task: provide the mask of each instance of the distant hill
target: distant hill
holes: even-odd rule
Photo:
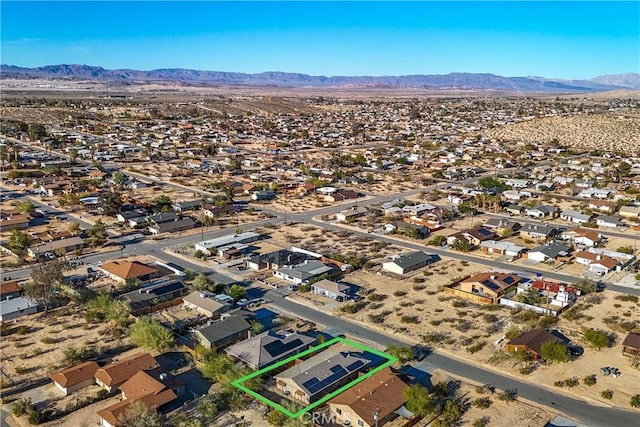
[[[95,66],[74,65],[53,65],[35,68],[26,68],[8,65],[0,65],[0,79],[17,78],[25,79],[34,78],[109,81],[128,83],[175,82],[192,85],[237,85],[299,87],[367,87],[457,89],[472,89],[517,92],[566,93],[598,92],[625,89],[640,89],[640,74],[635,73],[601,76],[588,80],[573,80],[551,79],[540,77],[506,77],[484,73],[453,73],[442,75],[368,76],[313,76],[299,73],[265,72],[252,74],[244,73],[182,69],[161,69],[146,71],[123,69],[110,70]]]

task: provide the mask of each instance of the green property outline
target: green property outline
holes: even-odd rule
[[[280,411],[291,418],[296,418],[313,409],[325,403],[329,400],[387,367],[399,362],[397,358],[381,351],[376,350],[359,343],[340,337],[336,337],[330,340],[261,369],[234,381],[231,384],[235,387],[264,403],[273,408]],[[294,413],[243,385],[242,383],[288,363],[310,354],[311,354],[337,343],[342,343],[387,359],[385,363],[368,372],[320,399]]]

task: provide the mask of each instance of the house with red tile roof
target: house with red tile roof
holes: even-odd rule
[[[66,395],[95,383],[95,375],[99,367],[97,363],[92,361],[89,361],[52,374],[50,377],[56,387],[57,387]]]

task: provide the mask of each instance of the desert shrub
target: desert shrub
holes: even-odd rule
[[[613,297],[617,300],[628,302],[636,303],[636,305],[639,301],[639,300],[638,296],[627,294],[620,294]]]
[[[25,335],[29,333],[30,332],[30,328],[29,327],[24,325],[21,325],[16,328],[16,332],[14,332],[18,335]]]
[[[340,307],[339,309],[341,312],[353,314],[356,313],[362,309],[367,305],[367,301],[359,300],[361,301],[351,302],[347,303],[341,306]]]
[[[471,354],[474,354],[481,350],[485,347],[486,343],[485,341],[481,341],[467,348],[466,351]]]
[[[393,292],[393,294],[396,297],[401,297],[406,295],[407,293],[407,292],[403,290],[400,290]]]
[[[455,308],[459,308],[466,307],[468,306],[468,302],[466,300],[460,299],[456,299],[452,301],[452,306]]]
[[[374,303],[370,304],[368,308],[371,310],[376,310],[384,306],[384,303],[380,302],[378,303]]]
[[[554,381],[554,386],[559,387],[561,388],[565,386],[565,382],[562,380],[558,380]]]
[[[588,375],[583,378],[583,382],[585,385],[592,386],[596,384],[597,380],[595,375]]]
[[[498,351],[492,355],[488,360],[489,364],[497,364],[505,361],[511,359],[512,355],[504,351]]]
[[[635,408],[640,408],[640,394],[638,394],[636,395],[631,397],[630,402],[630,406],[634,407]]]
[[[433,319],[435,320],[431,320],[429,323],[434,326],[439,326],[442,322],[441,320]]]
[[[409,315],[403,315],[402,317],[401,315],[400,322],[403,323],[415,324],[419,323],[419,319],[417,316]]]
[[[443,332],[438,332],[434,333],[429,333],[422,336],[423,341],[426,343],[438,343],[442,342],[448,338],[448,334]]]
[[[528,364],[523,367],[519,369],[519,373],[523,375],[528,375],[534,372],[536,368],[535,367],[535,366],[531,364]]]
[[[455,327],[455,329],[461,332],[466,332],[472,328],[472,323],[466,320],[462,320],[461,318],[461,320]]]
[[[20,399],[13,403],[12,408],[12,414],[18,417],[23,415],[32,410],[33,404],[30,398],[24,398]]]
[[[387,317],[381,314],[371,314],[367,316],[371,322],[375,324],[380,324],[384,323],[385,317]]]
[[[516,338],[522,334],[522,332],[518,327],[512,326],[505,332],[505,337],[508,339],[512,339]]]
[[[498,318],[495,314],[484,314],[482,317],[485,322],[490,324],[493,323],[497,322]]]
[[[414,277],[413,279],[413,283],[415,284],[419,284],[424,283],[426,279],[422,277]]]
[[[448,397],[450,393],[448,383],[446,381],[442,381],[432,385],[432,391],[436,396],[441,397]]]
[[[577,377],[572,377],[564,380],[564,382],[565,386],[571,388],[579,385],[579,381]]]
[[[498,399],[502,401],[509,402],[517,400],[517,390],[515,389],[507,389],[498,395]]]
[[[608,400],[611,400],[613,397],[614,392],[610,389],[606,389],[601,392],[601,397]]]
[[[492,402],[488,397],[482,397],[475,399],[472,403],[474,407],[476,407],[480,409],[486,409],[490,407]]]
[[[605,347],[609,346],[609,336],[604,331],[593,329],[584,329],[583,334],[585,340],[591,345],[598,350]]]
[[[435,311],[433,312],[440,313],[444,311],[445,310],[441,308],[437,308],[433,310]]]
[[[45,337],[41,339],[41,342],[45,344],[52,344],[57,342],[57,339],[52,337]]]
[[[478,419],[475,419],[472,424],[472,427],[485,427],[489,425],[490,419],[490,418],[486,416]]]
[[[541,328],[549,328],[549,327],[558,323],[559,319],[556,317],[548,315],[544,315],[539,319],[538,323]]]
[[[376,302],[383,301],[386,297],[386,295],[385,295],[374,293],[371,294],[367,296],[367,298],[369,301]]]
[[[45,414],[33,408],[33,409],[28,412],[28,420],[29,424],[36,425],[40,424],[46,421],[46,417]]]
[[[399,303],[399,306],[402,307],[409,307],[414,305],[416,304],[412,301],[410,300],[408,301],[403,301]]]

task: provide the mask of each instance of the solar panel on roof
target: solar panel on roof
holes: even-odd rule
[[[169,284],[166,286],[160,287],[153,290],[153,293],[157,295],[161,295],[172,292],[176,290],[178,290],[184,287],[182,283],[178,282],[174,282],[174,283]]]
[[[509,276],[508,276],[503,279],[503,280],[505,283],[510,284],[513,282],[513,278]]]
[[[364,365],[364,362],[360,360],[357,360],[346,367],[347,371],[352,372],[358,369]]]
[[[490,289],[494,290],[499,288],[498,287],[498,286],[491,281],[490,280],[486,280],[482,282],[483,284],[484,285]]]
[[[283,354],[297,348],[304,343],[298,338],[297,338],[286,343],[283,343],[282,340],[277,340],[269,343],[264,346],[265,351],[267,351],[271,357],[275,357]]]
[[[310,394],[315,394],[344,377],[349,373],[340,366],[337,367],[337,369],[331,369],[334,373],[326,378],[322,380],[315,383],[309,387],[306,387]]]

